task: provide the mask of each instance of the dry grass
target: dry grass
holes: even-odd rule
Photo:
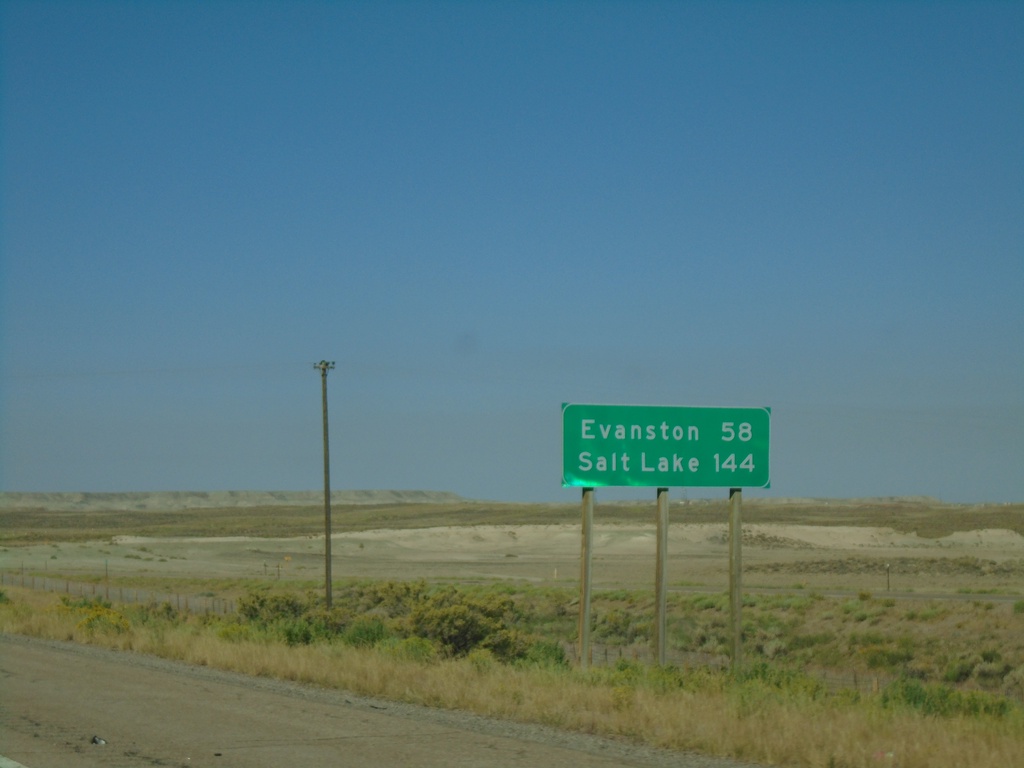
[[[12,588],[9,601],[0,605],[0,629],[7,632],[103,645],[242,673],[324,685],[368,695],[621,738],[676,750],[691,750],[771,764],[802,767],[870,768],[894,764],[904,768],[999,768],[1024,764],[1024,714],[1016,707],[1003,717],[927,717],[910,710],[884,709],[877,699],[816,698],[752,683],[740,685],[727,676],[699,671],[687,674],[685,686],[659,686],[658,671],[598,669],[588,671],[506,666],[481,653],[457,660],[412,661],[393,648],[359,649],[337,644],[288,647],[274,643],[224,639],[216,624],[178,617],[132,623],[128,630],[87,624],[82,613],[66,609],[55,596]]]

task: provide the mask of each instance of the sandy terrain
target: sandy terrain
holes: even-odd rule
[[[868,589],[877,590],[1024,592],[1024,536],[1009,530],[960,531],[941,538],[926,538],[885,528],[745,523],[743,548],[744,582],[747,586]],[[333,574],[335,581],[349,578],[470,580],[517,579],[536,584],[572,584],[578,582],[581,540],[579,525],[545,525],[446,527],[348,532],[332,536]],[[252,537],[144,537],[120,535],[103,542],[55,543],[13,547],[0,551],[0,568],[89,576],[219,577],[315,581],[323,572],[323,537],[256,538]],[[599,525],[594,526],[594,587],[652,587],[656,532],[653,525]],[[676,524],[670,525],[668,578],[671,586],[726,587],[728,577],[728,529],[726,524]]]

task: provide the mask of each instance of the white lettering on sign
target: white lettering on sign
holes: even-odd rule
[[[627,472],[629,471],[630,457],[628,453],[613,453],[609,455],[599,455],[595,456],[590,452],[581,452],[579,455],[579,470],[583,472],[596,471],[600,472],[615,471],[621,470]]]
[[[717,408],[662,406],[642,406],[563,403],[563,486],[642,486],[769,487],[769,456],[770,408]]]
[[[595,419],[581,419],[581,439],[597,439],[598,435],[603,439],[656,441],[699,441],[699,430],[697,426],[670,425],[664,421],[659,425],[596,423]],[[727,427],[735,435],[731,422],[727,422],[722,425],[723,433],[723,440],[731,440],[733,437],[725,437]],[[747,429],[745,433],[741,430],[741,440],[750,440],[750,424],[742,424]],[[594,433],[595,426],[598,433]]]
[[[737,466],[736,454],[729,454],[723,459],[720,454],[716,453],[713,458],[715,462],[715,472],[727,471],[734,472],[740,469],[753,472],[755,468],[752,454],[748,454]]]
[[[645,452],[641,452],[640,471],[645,472],[675,473],[680,474],[686,472],[695,473],[699,471],[700,463],[698,457],[687,457],[674,453],[670,455],[650,455]],[[605,455],[596,455],[590,451],[579,453],[579,471],[584,472],[594,471],[599,472],[616,471],[620,469],[625,472],[630,471],[630,455],[624,452]]]
[[[734,422],[722,422],[722,441],[729,442],[738,437],[739,441],[747,442],[751,440],[752,436],[752,428],[750,423],[743,422],[739,424],[738,431],[734,426]]]

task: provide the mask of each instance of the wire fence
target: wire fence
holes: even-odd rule
[[[112,603],[155,605],[169,604],[179,611],[198,614],[232,615],[236,610],[236,600],[201,594],[181,594],[111,585],[107,583],[81,582],[22,573],[0,572],[0,586],[18,587],[84,598],[101,598]]]

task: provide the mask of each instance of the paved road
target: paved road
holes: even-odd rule
[[[0,634],[0,766],[14,761],[29,768],[138,768],[142,766],[245,768],[388,766],[503,768],[610,768],[614,766],[679,766],[683,768],[739,768],[735,762],[632,748],[620,743],[421,708],[358,698],[345,693],[235,675],[143,656]],[[104,744],[91,743],[94,735],[104,739]]]

